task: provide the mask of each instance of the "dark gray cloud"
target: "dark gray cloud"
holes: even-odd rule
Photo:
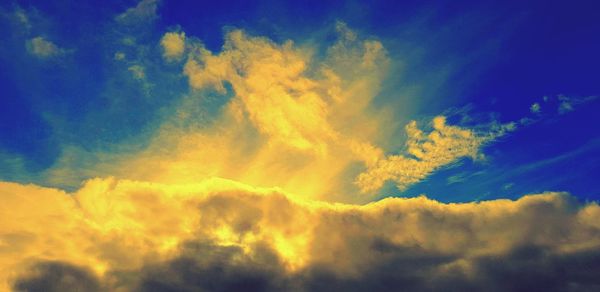
[[[162,264],[150,265],[135,273],[121,274],[117,271],[111,273],[121,278],[134,276],[135,281],[124,286],[126,290],[155,292],[178,291],[385,291],[592,291],[600,290],[600,249],[563,254],[546,247],[533,245],[516,247],[505,254],[470,258],[427,251],[418,247],[397,246],[375,238],[372,243],[372,253],[377,256],[384,254],[386,259],[360,268],[361,273],[354,275],[340,273],[335,266],[314,264],[294,273],[287,273],[276,253],[267,246],[256,246],[252,254],[246,254],[241,248],[233,246],[220,246],[205,242],[187,242],[181,255]],[[66,263],[45,262],[37,265],[25,276],[17,280],[12,287],[16,291],[99,291],[116,289],[109,283],[102,283],[86,270]],[[462,260],[470,266],[469,272],[450,265]]]
[[[264,291],[276,291],[288,288],[283,268],[276,254],[266,246],[257,246],[253,255],[246,255],[241,248],[233,246],[218,246],[203,242],[191,242],[186,244],[181,256],[161,265],[148,267],[142,272],[141,281],[137,289],[139,291]]]
[[[85,269],[67,263],[57,262],[43,262],[36,265],[31,269],[30,273],[16,281],[13,286],[14,291],[39,292],[61,292],[65,291],[82,292],[88,292],[101,291],[100,283],[96,277]]]
[[[597,291],[600,287],[600,250],[594,250],[569,254],[561,254],[541,246],[525,246],[517,247],[502,255],[476,257],[472,258],[429,252],[417,247],[393,246],[374,240],[372,253],[388,253],[388,259],[362,268],[362,273],[355,275],[340,274],[334,266],[320,265],[312,265],[293,274],[286,274],[285,270],[273,252],[266,248],[253,256],[244,255],[242,249],[230,247],[220,247],[203,244],[190,244],[185,255],[144,272],[137,291],[406,291]],[[458,260],[470,264],[470,272],[448,265]]]

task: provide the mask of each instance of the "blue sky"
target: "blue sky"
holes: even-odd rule
[[[110,1],[101,5],[86,1],[77,2],[17,1],[1,5],[1,31],[5,40],[0,52],[0,82],[2,106],[0,110],[0,179],[75,189],[84,178],[108,174],[94,170],[66,184],[50,181],[44,173],[55,165],[67,147],[76,147],[89,152],[135,153],[145,148],[159,127],[190,90],[181,69],[161,61],[159,41],[165,32],[176,30],[198,39],[211,51],[220,52],[226,31],[236,28],[280,42],[290,39],[299,44],[316,44],[317,54],[333,41],[332,27],[340,20],[360,34],[382,42],[394,64],[372,106],[397,110],[401,121],[426,120],[438,114],[449,113],[450,121],[464,121],[468,115],[472,124],[493,121],[505,123],[527,118],[531,121],[482,148],[485,161],[460,160],[436,171],[421,182],[401,191],[392,184],[387,185],[379,197],[426,195],[442,201],[466,201],[497,198],[516,198],[524,194],[547,191],[566,191],[585,200],[600,199],[600,183],[597,179],[600,121],[596,113],[600,109],[598,77],[600,43],[597,2],[531,1],[519,2],[497,1],[453,1],[434,3],[418,1],[377,1],[368,4],[357,1],[305,1],[297,2],[265,1],[224,1],[220,2],[166,1],[150,4],[151,17],[142,23],[123,25],[116,16],[136,5],[136,1]],[[227,100],[206,98],[199,105],[203,118],[195,122],[208,124]],[[55,44],[58,54],[47,58],[33,56],[30,46],[36,36]],[[145,82],[131,77],[131,70],[115,61],[116,50],[126,52],[129,64],[144,63]],[[404,139],[398,130],[389,140],[388,153],[402,151],[395,141]],[[135,46],[122,45],[117,39],[134,35]],[[559,111],[563,101],[572,104],[572,109]],[[532,112],[531,105],[540,104],[539,114]],[[92,168],[97,160],[77,167]],[[19,15],[27,16],[27,23],[23,22]]]

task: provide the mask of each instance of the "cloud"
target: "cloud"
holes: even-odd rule
[[[134,7],[128,8],[126,11],[116,16],[115,20],[119,23],[127,25],[142,25],[149,22],[153,21],[158,18],[156,11],[158,7],[159,1],[157,0],[142,0]]]
[[[76,123],[57,112],[52,111],[44,115],[52,127],[61,154],[49,168],[36,176],[39,183],[74,189],[86,178],[109,175],[137,180],[173,183],[202,180],[215,176],[223,177],[262,187],[276,186],[296,195],[331,201],[354,202],[369,202],[380,184],[363,187],[353,183],[363,173],[374,174],[375,165],[394,160],[404,144],[402,129],[410,114],[411,101],[399,102],[383,96],[397,96],[397,92],[382,93],[384,82],[401,62],[392,59],[382,41],[374,37],[360,35],[341,21],[328,28],[329,34],[318,35],[316,41],[301,40],[276,42],[266,37],[250,34],[240,29],[229,29],[224,36],[224,46],[218,51],[209,51],[198,39],[183,32],[166,32],[161,36],[153,35],[151,22],[156,19],[158,2],[144,0],[106,23],[101,39],[107,40],[102,62],[107,72],[94,86],[93,99],[105,101],[86,103],[86,110],[76,111],[81,121]],[[73,80],[87,75],[81,73],[96,70],[82,66],[83,70],[71,70],[61,80]],[[83,82],[79,82],[69,91],[64,96],[75,96]],[[413,176],[423,179],[443,165]],[[380,176],[379,180],[395,179],[390,173]],[[181,60],[174,64],[164,63],[164,58]],[[404,188],[415,182],[397,183]],[[390,106],[390,99],[399,106]],[[417,117],[422,121],[432,117]]]
[[[567,113],[571,111],[573,111],[573,107],[571,103],[566,101],[562,101],[558,109],[559,114],[563,114]]]
[[[391,155],[368,167],[367,171],[359,175],[356,182],[363,192],[371,192],[381,188],[384,182],[388,180],[394,181],[400,190],[404,190],[409,186],[421,181],[437,169],[451,164],[461,158],[466,157],[476,160],[482,157],[479,151],[482,145],[494,139],[506,130],[513,130],[511,125],[502,126],[497,133],[490,132],[482,134],[478,134],[471,130],[454,126],[447,125],[445,116],[437,116],[432,121],[433,130],[427,135],[417,127],[416,121],[411,121],[405,128],[408,138],[406,142],[406,155]]]
[[[558,114],[561,115],[568,113],[575,110],[578,106],[594,101],[598,96],[587,96],[583,97],[573,96],[569,96],[562,94],[560,94],[554,97],[542,96],[542,101],[550,106],[555,107]],[[531,104],[530,111],[536,114],[541,112],[541,106],[539,102]]]
[[[562,115],[572,111],[577,107],[583,104],[585,104],[593,101],[597,99],[597,96],[575,97],[571,97],[560,94],[557,98],[560,103],[558,107],[558,113]]]
[[[454,175],[449,176],[446,180],[446,184],[449,185],[457,183],[461,183],[474,179],[478,176],[482,175],[486,172],[482,171],[479,171],[471,173],[466,172],[462,172]]]
[[[267,135],[272,142],[300,150],[305,150],[325,154],[332,144],[341,143],[360,144],[365,147],[370,147],[363,141],[351,141],[335,128],[334,124],[339,123],[334,115],[339,111],[354,114],[359,121],[364,120],[364,110],[377,90],[379,76],[389,62],[380,43],[375,41],[362,41],[354,37],[347,40],[349,33],[340,33],[338,41],[329,48],[328,56],[322,63],[312,59],[310,49],[295,46],[290,40],[282,44],[277,44],[266,38],[249,36],[239,29],[227,33],[222,51],[217,56],[198,45],[196,52],[185,64],[184,73],[189,79],[190,86],[195,89],[213,88],[222,93],[226,92],[225,83],[230,84],[241,108],[247,115],[249,121],[263,134]],[[359,78],[358,73],[365,78],[354,86],[366,93],[362,96],[347,91],[342,82],[349,82]],[[353,68],[344,72],[348,62],[352,62]],[[316,74],[309,74],[309,70],[314,70]]]
[[[34,266],[27,276],[19,279],[14,283],[13,288],[18,291],[46,291],[50,292],[69,291],[101,291],[99,282],[93,274],[82,268],[59,262],[42,262]]]
[[[195,59],[189,59],[183,71],[189,78],[190,86],[197,89],[212,86],[220,92],[225,92],[223,82],[229,82],[241,102],[244,111],[248,113],[249,121],[257,127],[260,132],[283,145],[303,150],[311,150],[325,153],[328,141],[335,139],[336,134],[327,119],[329,105],[327,99],[335,100],[334,96],[324,95],[319,83],[305,76],[309,60],[305,53],[293,47],[291,41],[281,46],[264,38],[247,36],[244,32],[237,30],[227,34],[224,49],[219,55],[215,56],[202,48],[197,56],[201,64]]]
[[[445,204],[422,197],[409,199],[389,198],[363,206],[302,200],[274,189],[257,188],[224,179],[213,179],[194,184],[172,185],[109,179],[91,179],[77,192],[68,194],[58,190],[3,182],[0,189],[4,204],[0,232],[0,264],[2,287],[35,287],[41,283],[57,289],[68,287],[101,287],[105,290],[140,291],[202,290],[229,291],[243,287],[255,291],[293,290],[298,291],[321,291],[346,288],[352,291],[386,290],[401,287],[416,291],[456,289],[499,290],[530,289],[535,283],[559,290],[575,287],[582,290],[598,287],[597,271],[600,254],[600,207],[595,203],[581,204],[567,194],[553,193],[525,196],[515,201],[499,200],[475,203]]]
[[[472,155],[464,151],[481,153],[481,139],[496,130],[491,128],[444,124],[444,128],[473,133],[473,139],[447,136],[443,140],[457,147],[446,152],[440,143],[421,141],[408,148],[429,153],[423,160],[406,151],[403,129],[410,113],[396,114],[397,108],[411,108],[411,102],[404,102],[397,107],[382,103],[382,85],[398,61],[392,60],[382,41],[356,33],[341,21],[334,25],[327,41],[303,42],[282,41],[278,42],[237,29],[227,30],[221,51],[208,51],[198,39],[181,32],[166,32],[157,43],[157,36],[150,36],[151,26],[145,25],[136,30],[124,24],[125,19],[155,19],[157,1],[143,1],[119,15],[102,38],[111,39],[106,78],[97,97],[106,101],[104,110],[86,109],[82,122],[73,124],[56,113],[45,114],[59,137],[73,137],[73,141],[59,146],[62,153],[51,167],[38,175],[40,183],[74,189],[86,178],[109,175],[128,179],[166,183],[183,183],[218,176],[261,187],[278,187],[297,196],[332,201],[363,203],[371,200],[384,181],[392,181],[402,190],[425,179],[434,172]],[[181,58],[178,64],[167,64],[163,58]],[[93,142],[83,144],[80,135]],[[435,151],[426,150],[427,145],[438,147]],[[426,121],[432,117],[418,117]]]
[[[7,17],[12,19],[12,24],[19,28],[17,29],[22,31],[28,33],[33,28],[32,22],[39,20],[34,18],[40,15],[35,15],[37,11],[28,11],[18,6],[14,7],[12,12],[6,12],[0,9],[0,17]],[[31,19],[33,15],[29,15],[33,13],[34,19]]]
[[[52,42],[43,37],[39,36],[31,39],[27,42],[27,48],[30,53],[37,57],[41,59],[45,59],[57,56],[63,54],[64,50],[60,48]]]
[[[472,129],[446,124],[444,116],[433,118],[433,132],[425,134],[412,122],[405,128],[409,133],[408,150],[383,144],[397,134],[395,117],[388,109],[373,106],[372,101],[379,94],[391,62],[382,43],[373,39],[364,39],[340,22],[334,26],[336,38],[322,48],[311,44],[296,44],[291,41],[277,43],[265,37],[253,36],[235,28],[225,34],[223,48],[218,52],[210,52],[196,38],[183,39],[184,33],[167,33],[162,37],[163,54],[170,54],[166,43],[179,42],[186,54],[181,69],[192,91],[178,106],[174,114],[163,123],[145,150],[130,156],[120,157],[112,164],[104,164],[104,173],[124,178],[165,183],[180,183],[203,180],[214,176],[223,177],[256,186],[277,187],[301,197],[344,202],[368,202],[385,180],[393,180],[402,190],[422,180],[435,171],[464,157],[481,157],[479,147],[502,134],[493,125],[482,125]],[[211,119],[198,125],[195,121],[207,116],[205,108],[208,102],[219,105]],[[57,177],[68,177],[61,169],[71,167],[57,167]],[[509,124],[500,127],[508,131]]]
[[[172,32],[168,32],[161,38],[161,45],[163,49],[163,56],[168,60],[180,58],[184,52],[185,48],[185,33],[181,32],[182,33]]]
[[[128,69],[132,74],[134,78],[140,80],[144,80],[145,78],[145,72],[144,67],[143,67],[140,65],[133,65],[129,67],[128,68]]]
[[[290,286],[286,277],[285,270],[279,261],[277,255],[267,246],[259,246],[249,255],[241,248],[237,246],[216,246],[209,243],[197,242],[191,242],[184,245],[181,255],[170,261],[154,266],[146,267],[142,274],[138,290],[145,291],[191,290],[210,291],[275,291],[290,290]]]
[[[187,53],[181,69],[184,73],[192,90],[170,109],[165,109],[166,117],[152,138],[147,148],[136,153],[125,155],[106,153],[91,153],[82,159],[74,159],[65,151],[64,158],[47,174],[51,178],[62,179],[81,176],[81,172],[69,174],[82,166],[75,165],[95,155],[110,163],[103,163],[94,168],[96,176],[99,172],[124,178],[170,183],[202,180],[214,176],[230,178],[252,185],[269,187],[277,186],[302,196],[315,196],[340,200],[355,188],[345,177],[356,164],[369,163],[378,159],[385,150],[371,142],[392,129],[384,122],[392,117],[389,113],[369,108],[370,101],[375,97],[389,61],[382,46],[373,40],[347,39],[347,34],[343,34],[329,47],[326,56],[313,56],[313,45],[296,45],[291,42],[277,43],[263,37],[251,36],[240,30],[232,30],[225,37],[225,45],[219,53],[209,52],[197,39],[189,38],[183,44]],[[156,64],[136,61],[129,52],[119,50],[119,64],[143,64],[145,75],[149,79]],[[340,190],[339,184],[346,184],[349,190]],[[94,173],[88,163],[85,172]],[[135,66],[130,68],[131,73],[139,73]],[[168,41],[168,34],[162,39]]]

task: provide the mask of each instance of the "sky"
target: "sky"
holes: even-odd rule
[[[600,5],[594,1],[173,1],[8,1],[0,3],[0,263],[0,291],[430,291],[591,291],[600,288],[600,116],[600,56]]]

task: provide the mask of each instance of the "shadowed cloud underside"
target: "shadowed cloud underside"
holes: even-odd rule
[[[293,290],[302,291],[341,289],[364,291],[402,287],[415,291],[476,289],[496,291],[513,290],[526,291],[536,285],[543,285],[553,291],[575,288],[586,291],[599,287],[600,225],[600,207],[596,204],[581,204],[568,195],[552,193],[525,196],[516,201],[500,200],[476,203],[444,204],[422,197],[410,199],[392,198],[361,206],[298,200],[275,189],[261,189],[222,179],[214,179],[195,184],[169,185],[110,179],[96,179],[87,182],[77,193],[67,194],[59,190],[7,183],[1,185],[2,197],[12,207],[3,209],[1,263],[4,286],[9,283],[19,290],[43,285],[52,291],[70,290],[76,287],[88,287],[89,291],[158,291],[185,290],[230,291],[238,289],[261,291]]]

